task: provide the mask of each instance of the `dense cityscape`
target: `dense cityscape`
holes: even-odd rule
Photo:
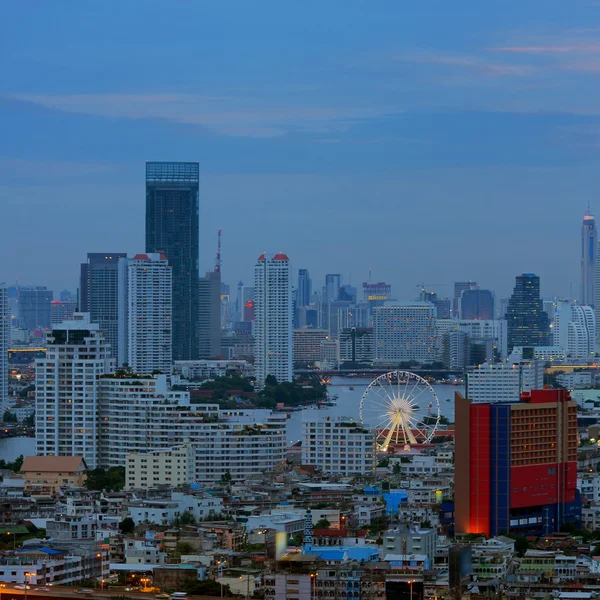
[[[414,301],[399,301],[388,282],[345,283],[341,273],[327,274],[321,287],[283,251],[257,253],[253,280],[232,285],[223,281],[222,231],[215,232],[214,269],[199,276],[199,163],[146,162],[146,245],[132,256],[111,249],[87,254],[80,268],[78,290],[57,293],[44,286],[3,285],[0,289],[1,386],[4,441],[27,450],[3,460],[0,582],[19,592],[69,596],[61,586],[77,586],[78,592],[123,597],[217,595],[297,600],[305,598],[479,598],[596,597],[600,583],[600,371],[596,357],[600,303],[600,249],[594,216],[587,210],[581,228],[581,285],[577,299],[540,296],[540,278],[533,273],[517,274],[511,297],[503,298],[474,281],[457,281],[447,297],[424,284],[416,285]]]

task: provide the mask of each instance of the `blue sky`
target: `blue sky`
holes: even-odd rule
[[[371,266],[374,279],[390,281],[398,298],[411,300],[420,282],[441,284],[437,291],[449,295],[453,280],[470,278],[507,296],[518,273],[535,272],[541,276],[543,294],[575,295],[579,282],[579,240],[581,220],[588,203],[595,211],[600,172],[600,1],[384,2],[208,2],[170,1],[92,2],[72,0],[54,3],[17,2],[4,4],[0,30],[0,176],[2,280],[74,289],[79,265],[87,252],[144,250],[144,160],[199,160],[201,171],[201,269],[211,268],[219,226],[223,228],[223,275],[226,282],[251,281],[254,261],[263,250],[288,252],[295,268],[307,267],[318,284],[325,272],[340,272],[355,285],[365,280]]]

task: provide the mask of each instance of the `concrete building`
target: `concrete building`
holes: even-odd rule
[[[152,499],[132,501],[128,505],[128,513],[136,524],[149,523],[160,525],[170,525],[185,512],[189,513],[198,521],[216,517],[223,512],[223,499],[215,496],[202,496],[189,494],[181,492],[171,492],[171,498]]]
[[[198,360],[196,361],[176,361],[174,365],[174,371],[175,375],[186,381],[193,381],[202,382],[211,378],[225,376],[229,374],[238,374],[249,379],[254,373],[254,367],[246,360]]]
[[[11,343],[11,322],[10,313],[8,305],[8,296],[6,288],[0,286],[0,408],[3,414],[8,406],[8,353]]]
[[[439,359],[436,325],[436,307],[427,301],[404,305],[391,305],[387,303],[374,309],[375,355],[374,363],[395,363],[409,361],[416,361],[420,363],[432,362]]]
[[[305,365],[309,363],[316,363],[320,361],[320,352],[321,342],[329,339],[329,334],[327,329],[315,329],[308,327],[299,329],[293,329],[293,360],[294,364],[298,364]]]
[[[491,320],[459,320],[455,325],[461,330],[468,334],[472,340],[492,340],[497,350],[498,356],[502,359],[506,358],[508,354],[507,343],[507,327],[506,320],[502,319],[495,319]]]
[[[583,219],[581,238],[581,274],[580,305],[594,306],[595,300],[595,271],[598,258],[597,252],[598,242],[595,219],[588,209]]]
[[[51,303],[51,327],[53,328],[59,325],[66,320],[72,320],[74,314],[77,310],[77,302],[74,300],[53,300]]]
[[[137,374],[146,375],[155,371],[170,374],[172,362],[172,270],[165,256],[160,254],[137,254],[132,258],[120,258],[119,263],[119,360]]]
[[[563,347],[567,357],[581,359],[593,359],[595,352],[595,337],[596,327],[594,309],[590,306],[577,305],[567,301],[562,301],[557,304],[554,318],[553,329],[553,345]]]
[[[296,307],[301,308],[310,304],[312,292],[312,282],[308,269],[299,269],[298,274],[298,282],[296,290]]]
[[[374,335],[373,328],[352,327],[343,329],[340,334],[339,340],[340,352],[340,363],[372,364],[374,357]]]
[[[282,253],[271,255],[263,254],[258,258],[255,268],[255,323],[254,327],[255,349],[255,373],[257,386],[263,385],[267,376],[272,375],[280,382],[292,380],[292,310],[289,257]]]
[[[36,452],[41,455],[70,456],[83,456],[89,468],[99,467],[98,452],[99,430],[98,416],[99,408],[99,387],[102,375],[113,372],[115,365],[98,324],[91,323],[88,313],[75,313],[73,321],[67,321],[48,335],[46,358],[36,359]]]
[[[571,390],[590,388],[593,386],[592,371],[584,371],[582,372],[578,372],[564,373],[557,375],[556,380],[559,385]]]
[[[221,275],[220,270],[208,271],[205,276],[198,281],[199,303],[199,312],[198,331],[199,339],[198,343],[199,351],[198,358],[203,359],[215,359],[221,356]]]
[[[326,474],[370,474],[374,473],[376,461],[376,446],[374,432],[364,428],[361,424],[350,418],[342,417],[335,419],[327,415],[303,415],[302,428],[302,464],[314,465]]]
[[[433,566],[436,553],[437,545],[437,533],[435,529],[423,528],[417,525],[400,526],[389,529],[383,534],[383,545],[382,550],[383,554],[417,554],[426,555],[429,559],[429,563]]]
[[[18,287],[18,300],[19,326],[24,329],[31,331],[37,329],[48,330],[51,326],[51,303],[53,299],[53,292],[44,286]]]
[[[466,377],[466,395],[473,403],[514,402],[519,401],[522,393],[527,391],[543,388],[543,363],[536,360],[507,363],[485,363],[468,370]]]
[[[117,359],[117,364],[122,364],[127,359],[118,356],[119,324],[119,280],[118,265],[119,259],[127,257],[126,253],[107,252],[105,253],[88,253],[86,262],[81,264],[80,271],[79,298],[79,311],[89,313],[91,322],[99,325],[100,330],[104,332],[105,341],[113,358]]]
[[[457,330],[452,330],[444,333],[442,337],[442,360],[446,368],[453,369],[463,369],[469,365],[470,351],[470,344],[469,335],[463,331]]]
[[[133,452],[128,454],[126,458],[126,489],[144,489],[159,486],[177,487],[187,483],[194,483],[196,476],[196,468],[195,449],[187,440],[184,444],[165,450],[160,450],[144,453]]]
[[[87,465],[82,456],[29,456],[24,459],[21,470],[25,479],[24,490],[33,495],[54,495],[59,493],[61,487],[82,487],[86,479]]]
[[[319,365],[321,369],[337,369],[339,365],[339,345],[337,340],[328,339],[326,340],[321,340],[319,352]]]
[[[480,288],[477,286],[462,291],[459,300],[459,309],[460,319],[465,320],[493,320],[495,315],[494,308],[494,295],[492,291]]]

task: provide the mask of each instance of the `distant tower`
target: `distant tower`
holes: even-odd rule
[[[301,308],[310,304],[312,292],[312,281],[310,277],[308,269],[299,269],[298,274],[298,284],[296,292],[296,307]]]
[[[8,351],[11,339],[11,318],[8,306],[8,296],[6,288],[0,285],[0,407],[3,412],[7,408],[8,394]]]
[[[198,324],[199,346],[199,359],[218,358],[221,354],[221,256],[221,228],[218,233],[218,246],[214,270],[207,272],[205,277],[199,279],[199,319]]]
[[[267,376],[272,374],[279,382],[292,381],[292,311],[289,258],[286,254],[278,253],[274,255],[263,254],[259,257],[255,266],[255,299],[254,303],[255,317],[254,333],[255,341],[255,371],[257,385],[263,385]]]
[[[597,254],[597,233],[595,219],[590,213],[589,208],[583,220],[581,243],[581,277],[580,304],[593,306],[595,302],[594,287],[595,269]]]

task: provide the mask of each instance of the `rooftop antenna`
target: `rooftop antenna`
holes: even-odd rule
[[[371,282],[371,269],[369,266],[368,275],[368,281]]]
[[[222,228],[219,228],[218,233],[218,244],[216,256],[215,268],[215,272],[220,272],[221,270],[221,242]]]

